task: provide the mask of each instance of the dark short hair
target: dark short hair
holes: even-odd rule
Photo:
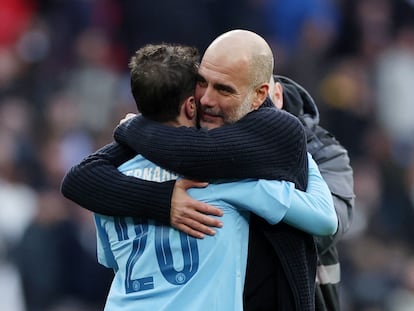
[[[186,98],[194,94],[199,60],[199,53],[197,49],[193,47],[181,45],[163,44],[149,44],[136,51],[129,64],[131,75],[131,85],[132,93],[138,109],[144,116],[159,122],[165,122],[175,120],[179,114],[181,105]]]

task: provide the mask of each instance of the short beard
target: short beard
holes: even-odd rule
[[[232,124],[236,122],[253,110],[251,106],[252,106],[252,100],[254,95],[254,91],[252,90],[250,91],[249,91],[244,100],[242,104],[234,109],[225,119],[224,122],[226,124]]]

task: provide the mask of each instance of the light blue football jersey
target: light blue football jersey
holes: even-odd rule
[[[221,208],[225,213],[220,219],[225,226],[216,230],[216,236],[207,236],[203,239],[195,239],[171,227],[162,225],[150,220],[127,217],[113,217],[95,214],[98,242],[98,260],[102,265],[114,269],[115,275],[108,295],[105,311],[201,310],[218,311],[243,310],[242,299],[246,267],[249,229],[249,217],[250,211],[264,218],[271,224],[277,223],[285,217],[292,203],[304,207],[308,204],[315,204],[314,200],[310,202],[301,195],[305,193],[295,190],[292,183],[283,181],[243,180],[243,181],[212,184],[205,188],[193,188],[188,191],[193,198]],[[125,174],[139,178],[159,182],[178,178],[178,176],[157,166],[148,160],[139,155],[120,166],[119,170]],[[321,178],[312,184],[325,201],[329,191]],[[302,196],[297,199],[297,192]]]

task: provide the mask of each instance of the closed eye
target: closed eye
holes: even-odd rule
[[[222,84],[215,84],[214,87],[217,91],[224,95],[228,95],[235,94],[236,92],[236,90],[230,86]]]
[[[207,82],[202,76],[198,75],[197,78],[197,84],[199,87],[206,88],[207,86]]]

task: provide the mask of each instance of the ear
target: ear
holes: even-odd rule
[[[264,83],[260,85],[254,90],[254,96],[252,104],[252,109],[257,110],[263,103],[264,102],[268,95],[269,89],[269,83]]]
[[[196,108],[195,97],[193,96],[191,96],[187,98],[184,103],[184,112],[187,119],[192,120],[196,117]]]
[[[271,98],[274,104],[278,109],[282,109],[283,107],[283,87],[281,83],[280,82],[276,82],[274,86],[273,94],[271,94]]]

